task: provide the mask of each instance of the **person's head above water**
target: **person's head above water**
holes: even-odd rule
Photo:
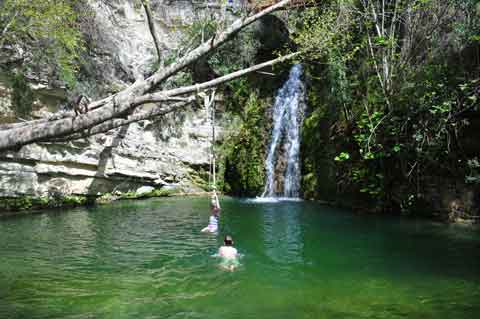
[[[231,236],[230,235],[226,235],[224,238],[224,242],[225,246],[232,246],[233,244],[233,240]]]

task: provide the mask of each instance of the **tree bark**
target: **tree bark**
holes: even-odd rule
[[[105,104],[84,114],[73,117],[64,118],[57,120],[39,123],[33,123],[29,125],[11,129],[0,131],[0,151],[14,148],[38,141],[44,141],[49,139],[62,137],[94,127],[106,121],[121,117],[126,117],[133,111],[136,106],[140,105],[135,99],[148,92],[164,80],[175,74],[190,64],[218,47],[230,39],[243,28],[264,16],[290,3],[293,0],[282,0],[276,4],[256,14],[246,18],[239,18],[224,31],[214,36],[186,55],[177,62],[155,73],[150,77],[144,80],[136,82],[128,88],[118,93],[111,98],[104,99]]]
[[[214,87],[265,67],[291,59],[301,53],[294,53],[253,66],[249,68],[238,71],[210,81],[195,85],[183,87],[153,94],[144,95],[134,100],[132,104],[139,105],[150,103],[173,101],[179,102],[170,106],[163,108],[131,115],[126,119],[113,119],[102,123],[86,130],[85,132],[67,136],[62,141],[81,138],[109,131],[109,130],[135,122],[145,120],[172,112],[180,109],[196,100],[196,96],[180,97],[176,97],[176,95],[183,95],[187,93],[202,91]]]
[[[178,88],[151,94],[146,94],[137,98],[136,98],[131,102],[135,105],[139,105],[147,103],[161,102],[169,100],[172,100],[172,97],[189,93],[199,92],[238,78],[266,67],[292,59],[301,53],[296,52],[262,63],[253,66],[242,70],[237,71],[215,79],[199,84],[188,86]]]
[[[98,134],[104,133],[114,129],[140,121],[152,119],[157,117],[162,116],[175,111],[180,110],[195,101],[195,98],[190,99],[163,107],[150,110],[131,115],[126,119],[114,119],[106,121],[83,132],[70,135],[64,138],[55,139],[50,141],[57,142],[65,142],[78,139],[85,138]]]
[[[155,24],[154,23],[153,16],[148,0],[142,0],[142,4],[144,8],[146,15],[150,33],[151,33],[157,53],[158,59],[158,68],[162,68],[163,66],[162,52],[160,44],[160,41],[156,32]]]

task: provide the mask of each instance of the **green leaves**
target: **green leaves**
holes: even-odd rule
[[[393,47],[395,44],[395,39],[384,37],[386,36],[378,36],[373,39],[374,40],[374,44],[379,47]]]
[[[429,111],[432,114],[446,114],[452,111],[452,101],[445,101],[439,105],[431,105]]]
[[[476,49],[480,40],[480,7],[476,0],[454,0],[450,1],[430,0],[396,1],[323,1],[313,9],[305,10],[291,21],[297,32],[293,34],[293,41],[301,51],[310,71],[309,104],[312,111],[305,120],[303,136],[305,169],[310,169],[305,177],[309,184],[320,187],[311,181],[324,179],[327,174],[316,167],[327,157],[334,167],[337,191],[358,192],[371,196],[378,203],[395,200],[397,205],[413,201],[409,196],[420,194],[428,177],[436,174],[451,175],[455,179],[464,175],[468,183],[480,181],[480,168],[459,165],[458,158],[462,158],[477,145],[472,135],[464,130],[469,123],[476,125],[476,115],[479,110],[480,84],[477,72],[479,65]],[[330,127],[329,132],[319,136],[321,126]],[[317,111],[321,104],[323,113]],[[471,116],[475,112],[475,123]]]
[[[355,23],[354,17],[349,13],[350,11],[345,9],[346,6],[352,6],[346,1],[342,4],[333,2],[332,4],[317,8],[311,8],[304,10],[298,15],[292,14],[290,18],[289,24],[298,27],[298,32],[292,35],[292,39],[297,46],[297,50],[303,52],[303,57],[308,60],[316,60],[324,58],[333,50],[343,49],[347,47],[353,35],[350,30],[351,26]]]
[[[359,186],[359,192],[367,194],[374,198],[381,198],[385,193],[383,185],[384,180],[384,176],[381,174],[375,174],[371,172],[368,168],[359,166],[352,167],[351,176],[352,180],[356,182]]]
[[[346,152],[342,152],[337,156],[336,156],[334,160],[338,162],[346,161],[346,160],[350,159],[350,154]]]
[[[246,103],[242,122],[236,130],[232,131],[232,135],[228,137],[223,147],[226,159],[225,176],[225,183],[227,190],[239,195],[247,195],[252,196],[256,195],[262,191],[265,179],[264,164],[264,158],[266,134],[265,111],[266,104],[258,98],[257,92],[252,91]]]
[[[31,114],[34,100],[32,91],[23,73],[19,72],[11,75],[12,89],[12,99],[13,109],[17,117],[24,119],[28,118]]]
[[[32,62],[26,67],[33,68],[40,64],[56,65],[52,72],[72,86],[75,81],[75,76],[78,69],[77,60],[84,47],[82,36],[77,27],[77,19],[79,14],[73,8],[77,0],[44,0],[40,1],[20,0],[5,0],[0,6],[0,30],[4,30],[5,34],[0,41],[0,45],[11,43],[21,47],[32,55]]]
[[[469,37],[470,41],[475,42],[480,42],[480,35],[478,34],[476,34]]]

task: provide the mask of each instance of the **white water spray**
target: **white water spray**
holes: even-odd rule
[[[279,197],[295,198],[300,196],[300,181],[301,171],[299,159],[300,151],[300,129],[303,122],[305,107],[305,87],[301,79],[303,70],[301,64],[297,64],[292,67],[288,79],[278,92],[275,99],[275,103],[273,107],[273,124],[272,137],[266,161],[266,170],[267,178],[265,188],[262,197]],[[284,139],[284,148],[287,165],[284,174],[283,194],[275,192],[275,168],[278,157],[279,146]]]

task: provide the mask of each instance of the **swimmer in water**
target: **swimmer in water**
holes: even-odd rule
[[[221,261],[220,267],[221,267],[227,270],[232,271],[239,265],[238,259],[239,255],[236,248],[233,247],[233,240],[231,236],[227,235],[226,235],[224,239],[224,246],[221,246],[218,251],[218,256],[222,258],[222,263]]]

